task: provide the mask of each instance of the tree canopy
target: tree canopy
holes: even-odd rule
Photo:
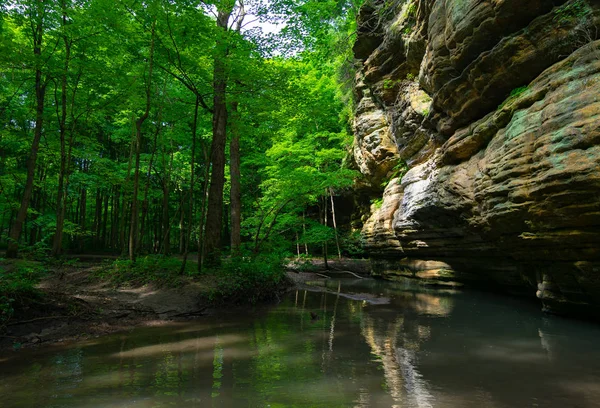
[[[127,255],[133,262],[140,253],[187,254],[198,250],[200,262],[217,263],[226,251],[301,251],[326,251],[326,244],[338,236],[335,214],[335,198],[343,194],[356,175],[344,162],[351,143],[348,126],[352,103],[347,82],[352,80],[351,44],[357,3],[349,1],[244,1],[238,0],[197,1],[11,0],[3,3],[0,18],[0,241],[11,258],[24,251],[54,255],[94,251]],[[265,24],[277,24],[278,30],[264,33]]]

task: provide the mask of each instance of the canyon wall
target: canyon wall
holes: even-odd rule
[[[362,230],[366,249],[374,261],[374,273],[390,279],[417,279],[436,284],[468,284],[538,296],[547,312],[600,315],[600,1],[584,0],[394,0],[374,0],[363,6],[358,17],[358,37],[353,50],[359,66],[355,88],[356,98],[354,160],[371,191],[384,191],[372,197],[371,211]]]

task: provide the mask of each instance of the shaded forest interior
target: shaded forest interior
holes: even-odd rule
[[[345,192],[357,175],[348,159],[352,138],[348,123],[352,106],[351,88],[353,76],[351,48],[358,4],[312,3],[247,4],[239,0],[206,4],[192,1],[108,2],[104,0],[21,0],[4,3],[0,24],[0,246],[6,248],[6,256],[58,257],[64,254],[96,253],[127,256],[132,262],[141,254],[183,254],[184,266],[190,252],[197,252],[208,265],[219,264],[222,255],[269,252],[284,256],[318,253],[352,254],[358,251],[358,235],[351,230],[354,202]],[[268,23],[285,27],[274,32],[260,29]]]

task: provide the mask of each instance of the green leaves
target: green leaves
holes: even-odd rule
[[[35,287],[43,276],[48,273],[39,263],[21,260],[12,262],[4,261],[0,257],[0,327],[4,326],[10,319],[14,315],[15,309],[40,296],[40,291]]]
[[[266,131],[271,135],[264,152],[258,151],[247,158],[246,165],[251,163],[257,169],[261,179],[257,200],[251,204],[255,213],[246,218],[245,225],[247,230],[254,231],[251,235],[258,241],[269,239],[281,240],[283,234],[293,238],[295,233],[303,230],[302,212],[319,203],[321,198],[329,195],[330,189],[340,190],[350,186],[357,173],[342,166],[352,139],[346,131],[346,124],[339,119],[342,105],[338,97],[335,70],[331,64],[322,64],[316,55],[307,53],[300,59],[276,60],[272,64],[284,74],[279,93],[274,94],[276,110],[269,112]],[[307,232],[307,243],[325,242],[333,237],[333,229],[319,226]]]
[[[244,256],[236,256],[224,262],[218,273],[216,288],[209,295],[211,300],[217,302],[227,302],[228,304],[245,303],[253,304],[259,301],[270,299],[277,295],[277,291],[282,289],[286,278],[283,263],[285,254],[277,253],[267,253],[257,256],[252,256],[248,254]]]
[[[145,112],[146,102],[151,101],[148,118],[143,124],[139,150],[140,187],[137,199],[144,200],[147,209],[142,251],[158,251],[165,239],[181,240],[180,230],[191,230],[201,237],[205,189],[212,166],[209,160],[212,131],[213,75],[216,54],[226,59],[227,103],[238,103],[238,113],[229,117],[228,130],[237,129],[241,143],[242,214],[246,238],[261,249],[275,242],[286,244],[302,227],[301,213],[316,206],[330,190],[340,191],[351,185],[355,173],[343,166],[352,139],[347,124],[349,100],[339,88],[339,55],[331,50],[349,50],[354,4],[346,1],[252,1],[245,5],[249,20],[255,17],[285,26],[282,32],[257,37],[244,29],[236,31],[236,16],[242,16],[240,4],[228,0],[208,3],[201,7],[194,0],[133,2],[100,0],[50,2],[15,0],[0,7],[0,232],[5,234],[20,200],[26,175],[25,170],[35,124],[35,98],[36,67],[46,87],[43,132],[35,170],[35,188],[23,240],[50,242],[56,228],[59,186],[63,180],[66,245],[81,250],[105,245],[119,253],[123,246],[121,230],[129,230],[135,159],[135,121]],[[234,9],[228,30],[218,29],[213,8]],[[39,58],[34,56],[32,24],[42,21],[43,39]],[[154,38],[153,71],[150,79],[149,68],[151,38]],[[201,102],[196,128],[192,127],[197,97]],[[275,49],[276,57],[267,58],[263,48]],[[195,175],[192,194],[191,173],[192,161]],[[191,226],[187,220],[189,208],[193,208]],[[278,41],[266,47],[264,41]],[[195,145],[191,136],[196,131]]]

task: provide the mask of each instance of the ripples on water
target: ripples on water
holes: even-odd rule
[[[130,334],[110,336],[86,342],[34,351],[25,350],[0,356],[0,407],[131,407],[401,407],[406,408],[461,407],[600,407],[600,328],[594,325],[545,316],[540,313],[538,305],[511,298],[479,293],[413,289],[383,282],[343,280],[329,282],[324,286],[293,292],[277,306],[164,327],[139,329]]]

